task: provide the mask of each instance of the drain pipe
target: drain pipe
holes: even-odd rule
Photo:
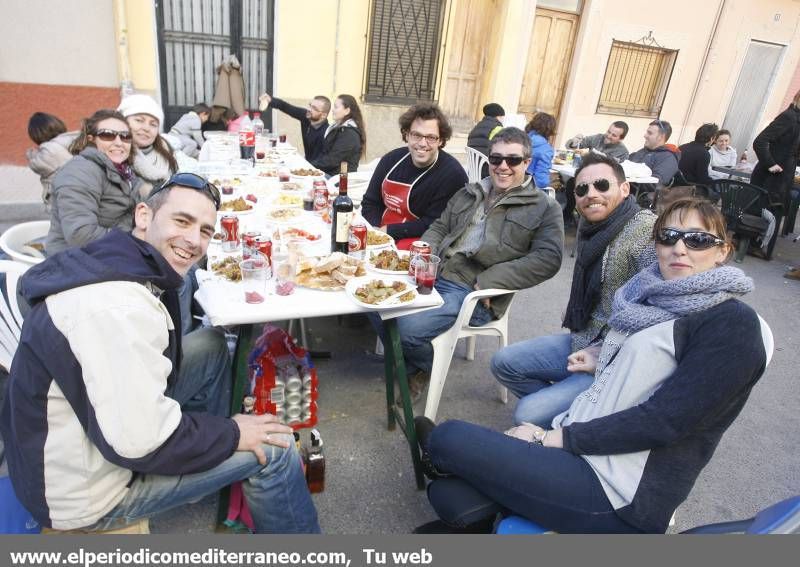
[[[131,77],[130,58],[129,54],[128,35],[126,12],[126,0],[115,0],[116,14],[116,34],[118,43],[117,48],[117,60],[119,72],[121,76],[120,89],[121,99],[134,92],[134,86]]]
[[[681,141],[687,125],[690,116],[694,108],[695,101],[708,64],[709,55],[711,51],[713,42],[716,38],[718,28],[726,2],[726,0],[720,0],[711,34],[708,41],[705,52],[701,69],[693,89],[692,93],[677,141]]]

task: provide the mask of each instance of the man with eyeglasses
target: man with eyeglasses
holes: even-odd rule
[[[371,224],[387,233],[395,239],[397,247],[404,250],[409,248],[441,214],[450,198],[467,183],[467,173],[457,160],[442,150],[452,135],[452,129],[446,117],[435,103],[421,103],[411,107],[401,115],[398,121],[402,138],[406,145],[391,151],[380,160],[371,178],[370,183],[362,201],[362,215]]]
[[[644,147],[628,156],[631,162],[643,163],[649,167],[654,177],[658,178],[658,184],[633,184],[632,188],[636,194],[655,191],[660,186],[666,186],[670,184],[678,171],[679,155],[666,144],[672,132],[672,128],[669,122],[660,120],[654,120],[649,125],[644,135],[645,142]]]
[[[492,288],[518,290],[532,287],[556,275],[561,265],[564,237],[561,210],[557,202],[536,188],[526,170],[531,160],[530,138],[521,130],[513,127],[500,130],[492,139],[488,158],[490,175],[479,182],[468,184],[451,198],[442,214],[421,237],[442,260],[435,285],[445,304],[435,309],[397,319],[413,400],[419,399],[430,378],[433,350],[430,341],[453,325],[465,297],[474,290]],[[510,304],[512,293],[478,303],[469,324],[480,326],[502,315]]]
[[[656,217],[651,211],[641,209],[631,195],[623,168],[614,158],[590,153],[576,172],[575,189],[577,208],[581,216],[577,231],[577,254],[568,304],[563,323],[570,333],[537,337],[501,349],[492,357],[491,370],[497,380],[520,398],[514,417],[517,424],[525,422],[548,427],[554,417],[567,409],[578,394],[592,385],[593,375],[570,371],[567,359],[570,354],[602,342],[608,330],[607,324],[616,290],[635,274],[656,260],[651,236]]]
[[[187,411],[170,394],[178,379],[181,346],[176,294],[187,270],[204,255],[214,231],[219,201],[217,189],[198,176],[179,174],[135,208],[136,235],[115,231],[83,248],[69,249],[30,269],[22,279],[23,294],[35,306],[24,322],[21,339],[9,379],[8,392],[0,418],[11,478],[17,495],[41,525],[61,530],[99,531],[117,528],[209,495],[232,482],[248,479],[242,486],[258,533],[319,532],[317,518],[289,427],[278,423],[274,416],[237,415],[230,419],[201,412]]]
[[[307,108],[295,106],[283,100],[265,93],[259,97],[259,107],[262,112],[271,107],[283,112],[300,122],[301,132],[305,158],[310,162],[322,156],[325,133],[329,125],[327,118],[331,107],[330,99],[322,95],[315,96],[308,104]]]

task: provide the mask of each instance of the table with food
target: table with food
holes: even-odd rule
[[[209,246],[207,268],[196,271],[199,288],[195,297],[214,326],[239,326],[239,347],[235,365],[234,410],[238,411],[248,381],[246,357],[254,337],[253,327],[260,323],[359,313],[376,312],[381,316],[389,340],[385,350],[389,428],[393,429],[397,418],[409,441],[418,484],[423,484],[402,352],[395,322],[396,317],[440,306],[443,302],[436,290],[428,286],[418,291],[415,278],[409,275],[409,252],[396,250],[391,236],[373,228],[357,216],[352,219],[349,252],[332,252],[329,198],[322,174],[295,153],[267,154],[263,160],[252,162],[236,159],[200,162],[200,172],[221,189],[222,201],[215,234]],[[395,414],[394,380],[399,383],[403,409],[399,416]]]
[[[595,150],[561,150],[556,153],[551,166],[551,170],[556,172],[567,178],[573,177],[582,160],[582,155],[578,152],[587,152]],[[658,178],[652,176],[652,172],[647,165],[627,160],[621,164],[625,172],[627,181],[636,183],[651,184],[658,184]]]

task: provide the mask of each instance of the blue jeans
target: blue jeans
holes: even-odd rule
[[[211,327],[194,330],[182,338],[182,359],[178,379],[166,392],[168,396],[179,402],[183,411],[204,412],[219,416],[228,416],[230,412],[232,379],[230,355],[223,330]]]
[[[550,425],[554,417],[568,409],[574,399],[592,384],[594,377],[586,373],[570,373],[567,369],[567,357],[572,353],[570,333],[544,336],[513,344],[496,352],[491,361],[491,370],[497,380],[520,398],[514,413],[515,423],[529,422],[546,428]]]
[[[243,481],[242,488],[255,524],[256,533],[319,533],[320,529],[315,508],[308,491],[299,456],[291,435],[283,435],[284,439],[289,442],[289,449],[284,449],[270,445],[263,447],[268,460],[266,466],[260,465],[252,452],[237,451],[229,458],[211,470],[199,473],[172,476],[149,474],[136,477],[124,499],[104,517],[87,529],[91,531],[114,529],[143,518],[149,517],[188,503],[194,503],[236,481]]]
[[[468,501],[486,498],[498,504],[507,510],[560,533],[638,533],[637,529],[621,520],[616,514],[591,466],[581,457],[560,449],[547,448],[524,441],[464,421],[446,421],[432,430],[426,447],[434,465],[441,472],[453,474],[464,483],[464,490],[474,490],[476,495]]]
[[[462,284],[439,278],[435,282],[434,286],[444,301],[442,306],[415,314],[397,318],[397,325],[402,345],[407,374],[411,375],[419,371],[430,373],[433,359],[433,348],[430,341],[453,326],[466,296],[474,290]],[[484,325],[493,319],[492,313],[479,302],[476,306],[470,320],[472,326]],[[381,337],[384,345],[388,344],[381,325],[379,316],[372,313],[370,319]]]

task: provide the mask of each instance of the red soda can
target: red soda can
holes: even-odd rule
[[[242,254],[243,260],[249,259],[252,255],[256,247],[255,242],[255,238],[260,236],[262,234],[258,231],[248,231],[242,235]]]
[[[327,184],[322,180],[315,180],[313,183],[313,195],[314,211],[320,211],[325,210],[328,206],[328,193]]]
[[[221,229],[223,234],[222,245],[222,250],[225,252],[234,252],[238,247],[240,242],[239,235],[239,221],[238,217],[231,215],[224,215],[220,221]]]
[[[271,260],[272,244],[271,239],[267,236],[258,236],[254,238],[254,247],[253,252],[257,252],[265,256],[271,265]]]
[[[411,278],[415,277],[415,263],[417,256],[427,257],[431,255],[432,251],[431,246],[425,241],[418,240],[413,242],[412,243],[409,249],[409,259],[410,257],[408,274]]]
[[[366,254],[367,238],[367,225],[361,221],[357,221],[351,224],[348,246],[348,254],[359,259],[363,260]]]

